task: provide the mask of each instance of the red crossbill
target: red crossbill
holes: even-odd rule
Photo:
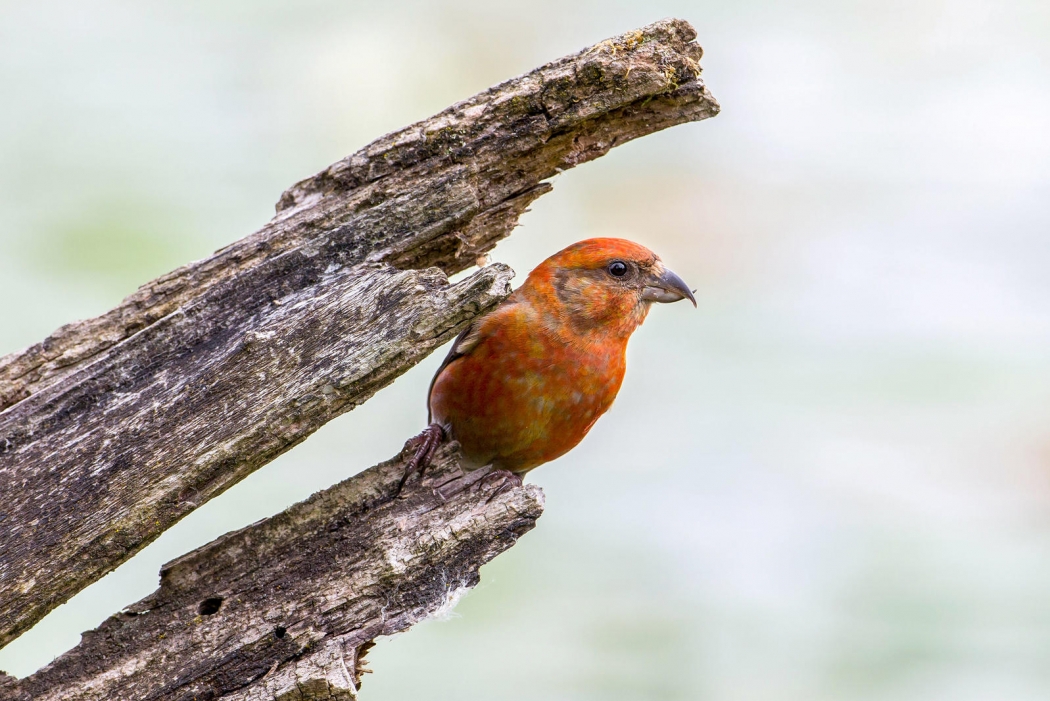
[[[406,476],[424,467],[439,441],[446,437],[460,442],[466,470],[489,466],[505,475],[512,472],[519,484],[522,474],[562,455],[578,444],[612,403],[624,378],[626,346],[631,333],[645,320],[652,302],[696,301],[687,285],[647,248],[624,239],[598,238],[578,242],[548,258],[530,273],[526,282],[489,313],[477,318],[457,339],[432,380],[428,396],[429,426],[419,438],[417,452],[406,468]]]

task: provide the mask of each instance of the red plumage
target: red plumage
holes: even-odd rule
[[[441,426],[446,436],[460,442],[468,469],[486,466],[519,474],[561,456],[579,443],[613,401],[624,377],[626,345],[631,334],[644,320],[652,302],[668,302],[693,297],[687,286],[648,249],[626,240],[604,238],[581,241],[547,259],[531,272],[524,284],[492,311],[478,319],[457,339],[431,384],[428,403],[431,423]]]

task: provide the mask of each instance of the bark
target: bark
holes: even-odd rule
[[[489,267],[450,287],[444,276],[467,267],[509,233],[530,202],[551,188],[545,181],[557,172],[602,155],[617,144],[680,123],[713,116],[719,109],[699,78],[701,50],[688,23],[670,19],[609,40],[490,89],[427,120],[388,135],[283,193],[274,219],[257,232],[201,260],[147,284],[106,315],[63,327],[42,343],[0,360],[0,525],[0,645],[6,644],[72,595],[125,561],[183,516],[299,442],[331,418],[361,403],[508,293],[508,269]]]
[[[357,698],[364,654],[377,636],[394,634],[456,601],[462,592],[478,583],[478,568],[534,526],[542,510],[543,494],[534,484],[498,491],[501,483],[458,471],[456,446],[444,446],[422,485],[412,480],[399,497],[393,497],[404,466],[400,458],[383,463],[314,496],[279,515],[223,537],[164,566],[159,590],[85,634],[79,646],[29,678],[0,685],[0,699],[7,701],[211,700],[246,701]]]

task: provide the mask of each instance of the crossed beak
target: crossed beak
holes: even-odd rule
[[[697,304],[693,293],[685,282],[674,272],[664,267],[661,263],[657,263],[657,267],[645,281],[645,286],[642,291],[642,299],[646,301],[664,303],[676,302],[682,299],[689,299],[696,308]]]

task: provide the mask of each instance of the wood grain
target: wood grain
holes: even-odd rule
[[[105,701],[130,698],[144,701],[356,699],[360,687],[364,653],[376,637],[400,632],[446,606],[479,581],[478,568],[533,527],[543,508],[543,493],[534,484],[497,491],[499,485],[459,472],[456,446],[444,446],[422,484],[412,480],[399,497],[393,497],[404,465],[400,457],[379,465],[316,495],[278,515],[224,537],[163,567],[159,590],[85,634],[79,646],[32,676],[0,686],[0,699],[7,701]]]
[[[606,41],[494,87],[421,122],[384,137],[283,193],[271,223],[211,256],[154,280],[100,317],[62,327],[42,343],[0,359],[0,641],[4,646],[58,605],[132,556],[182,517],[294,445],[329,420],[362,402],[508,294],[509,269],[495,265],[451,287],[444,276],[465,269],[511,231],[529,204],[551,187],[545,181],[560,171],[600,156],[616,145],[674,125],[714,116],[719,108],[700,79],[700,50],[688,22],[667,20]]]

